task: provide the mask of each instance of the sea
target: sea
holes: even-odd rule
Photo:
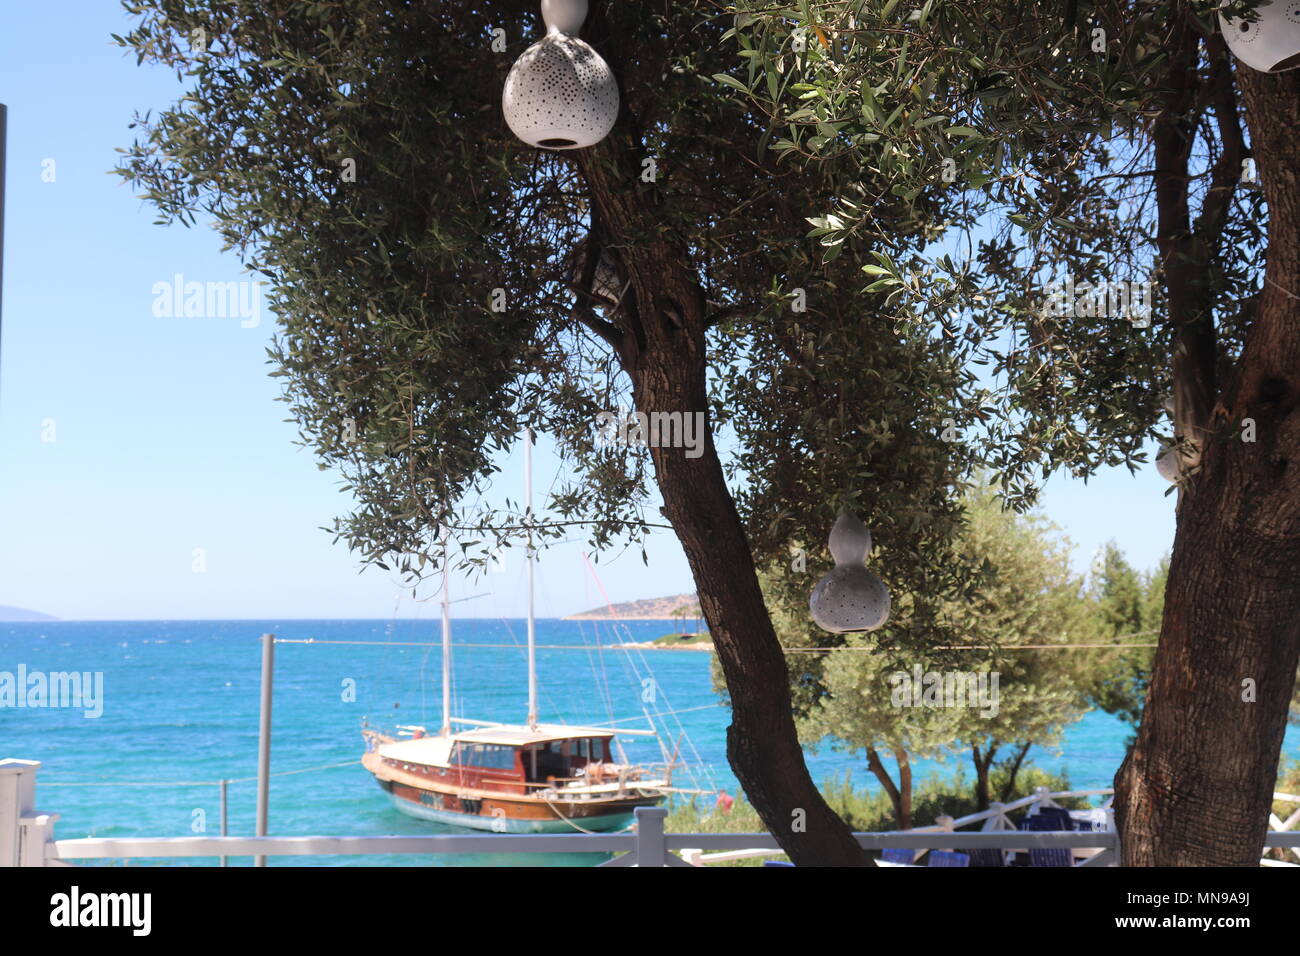
[[[387,730],[403,723],[439,727],[442,707],[440,629],[437,620],[30,622],[0,624],[0,672],[79,672],[102,676],[102,698],[88,707],[0,708],[0,756],[40,761],[37,807],[58,814],[56,838],[176,836],[220,833],[220,780],[227,780],[229,834],[254,834],[262,635],[275,634],[269,833],[273,835],[367,835],[465,832],[401,815],[360,764],[362,721]],[[711,653],[697,651],[620,648],[614,645],[652,641],[674,629],[672,621],[599,622],[542,619],[536,622],[539,720],[659,731],[659,739],[629,732],[617,738],[631,761],[663,762],[659,741],[685,765],[674,777],[680,787],[740,792],[724,753],[729,713],[711,684]],[[526,621],[461,618],[453,622],[453,715],[520,724],[526,717]],[[1067,729],[1058,750],[1031,750],[1033,766],[1066,774],[1074,789],[1107,788],[1123,756],[1129,728],[1111,715],[1094,711]],[[590,865],[604,856],[499,854],[403,856],[270,857],[270,865],[386,865],[391,866]],[[822,746],[806,756],[814,780],[850,779],[859,788],[876,789],[862,754]],[[970,772],[965,752],[914,763],[916,779]],[[130,865],[217,865],[210,859],[134,861]],[[1284,753],[1300,755],[1300,731],[1290,727]],[[251,858],[229,858],[228,866],[251,865]]]

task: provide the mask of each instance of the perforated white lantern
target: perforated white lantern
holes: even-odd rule
[[[845,511],[839,515],[829,537],[829,548],[837,566],[817,584],[811,595],[809,605],[813,620],[822,628],[833,633],[872,631],[884,625],[888,619],[890,610],[890,595],[883,582],[863,565],[872,545],[870,532],[857,517]]]
[[[1155,463],[1158,473],[1169,482],[1177,482],[1181,468],[1181,457],[1177,452],[1173,442],[1161,440],[1160,447]],[[1164,411],[1172,423],[1175,418],[1175,407],[1172,395],[1167,395],[1163,404]]]
[[[1176,482],[1180,476],[1181,468],[1181,457],[1173,444],[1162,443],[1160,451],[1157,456],[1155,464],[1158,472],[1164,479],[1170,482]]]
[[[587,0],[542,0],[541,10],[549,32],[542,40],[529,47],[514,64],[505,81],[502,105],[507,124],[517,137],[529,145],[552,150],[576,149],[596,144],[611,131],[619,110],[618,86],[608,65],[591,46],[576,36],[589,10]]]
[[[1246,65],[1263,72],[1280,72],[1300,67],[1300,0],[1268,0],[1255,9],[1259,17],[1253,22],[1227,18],[1220,13],[1220,27],[1230,50]]]

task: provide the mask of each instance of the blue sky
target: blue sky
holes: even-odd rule
[[[319,528],[349,508],[335,475],[318,470],[310,454],[298,447],[264,354],[275,326],[264,306],[248,317],[169,318],[155,314],[156,287],[181,275],[185,282],[221,283],[251,280],[212,229],[155,226],[152,211],[109,171],[130,141],[132,112],[165,107],[179,92],[173,73],[135,65],[108,37],[129,30],[130,21],[116,3],[36,4],[0,0],[0,100],[9,106],[8,198],[3,328],[0,346],[0,605],[18,605],[69,619],[145,619],[429,616],[434,608],[413,606],[390,575],[376,569],[361,573],[354,557]],[[1173,543],[1173,501],[1151,465],[1135,476],[1116,468],[1085,483],[1056,476],[1046,485],[1045,510],[1076,545],[1076,565],[1084,571],[1097,547],[1114,538],[1139,568],[1154,565]],[[637,552],[601,557],[604,590],[616,601],[694,590],[684,557],[669,531],[651,540],[647,568]],[[557,617],[602,603],[602,594],[585,571],[579,542],[546,551],[539,574],[538,614]],[[481,581],[455,583],[457,594],[491,594],[457,606],[457,616],[513,617],[524,614],[522,565],[517,557]],[[523,490],[519,452],[504,467],[498,492],[518,500]],[[544,444],[535,457],[535,486],[545,489],[560,466]],[[204,569],[196,572],[196,549],[202,549]]]

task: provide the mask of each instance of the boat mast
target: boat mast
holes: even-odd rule
[[[527,726],[532,730],[537,730],[535,641],[534,592],[534,554],[531,528],[532,518],[532,466],[531,449],[533,441],[533,433],[531,428],[525,428],[525,523],[528,528],[526,556],[527,564],[527,615],[528,667],[528,705]]]
[[[448,531],[445,525],[442,530],[443,558],[441,607],[442,639],[442,682],[443,714],[441,736],[449,737],[451,732],[451,690],[451,635],[449,610]]]

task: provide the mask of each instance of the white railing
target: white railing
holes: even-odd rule
[[[1113,788],[1087,790],[1051,791],[1040,785],[1033,794],[1008,803],[991,802],[989,809],[957,818],[941,816],[934,825],[893,832],[885,845],[901,849],[915,848],[914,860],[930,849],[980,848],[1023,849],[1019,842],[1003,837],[976,843],[962,841],[937,846],[933,840],[922,843],[901,842],[896,835],[953,833],[968,825],[981,824],[980,833],[1017,833],[1017,827],[1007,814],[1029,807],[1031,815],[1043,807],[1059,807],[1055,799],[1103,796],[1109,798],[1093,812],[1093,830],[1099,822],[1112,839],[1106,844],[1096,840],[1072,844],[1074,856],[1081,866],[1114,865],[1114,855],[1106,847],[1115,847],[1115,826],[1112,808]],[[1300,806],[1284,820],[1270,812],[1265,847],[1283,848],[1300,861],[1300,833],[1290,833],[1300,821]],[[782,854],[781,850],[757,846],[725,852],[705,853],[702,846],[684,850],[682,855],[690,864],[699,866],[744,859],[769,857]],[[1300,804],[1300,796],[1275,791],[1274,800]],[[1267,866],[1294,866],[1298,864],[1262,858],[1261,863]]]
[[[67,866],[70,860],[107,859],[394,854],[537,853],[617,853],[600,866],[679,866],[702,865],[743,854],[773,855],[782,852],[771,834],[676,834],[664,832],[665,809],[638,808],[635,832],[602,834],[484,834],[368,837],[324,836],[273,837],[201,836],[170,838],[94,838],[55,840],[53,827],[59,815],[34,810],[37,761],[0,760],[0,866]],[[1105,791],[1073,791],[1052,793],[1041,788],[1032,796],[959,819],[943,818],[937,826],[907,831],[854,834],[863,849],[991,849],[1004,851],[1059,848],[1096,850],[1081,866],[1116,865],[1119,838],[1114,829],[1090,832],[1032,832],[1016,830],[1005,814],[1031,804],[1048,805],[1056,797],[1099,795]],[[1265,846],[1300,849],[1300,832],[1269,832]],[[1274,831],[1290,829],[1300,817],[1300,810],[1285,822],[1278,820]],[[962,832],[955,828],[982,821],[982,831]],[[1279,799],[1297,799],[1286,795],[1274,795]],[[723,852],[702,856],[706,850]]]
[[[1059,807],[1054,799],[1095,796],[1113,796],[1113,789],[1078,790],[1054,792],[1040,785],[1032,795],[1007,803],[991,802],[989,809],[957,818],[940,816],[935,824],[891,833],[926,834],[952,833],[964,827],[979,823],[983,833],[1021,832],[1007,814],[1029,807],[1031,815],[1044,807]],[[682,855],[694,865],[700,865],[776,855],[782,851],[757,848],[729,852],[708,854],[699,849],[688,850]],[[1101,831],[1094,825],[1093,830],[1102,833],[1115,831],[1113,814],[1110,808],[1111,799],[1107,799],[1096,812],[1096,821],[1103,824]],[[1103,844],[1095,841],[1076,845],[1073,855],[1085,859],[1098,855]],[[919,846],[913,856],[914,860],[928,849],[952,849],[947,843],[942,847],[926,844]],[[987,845],[1019,850],[1004,840],[1000,842],[990,840]],[[903,849],[910,848],[898,842],[889,842],[890,847]],[[1085,865],[1102,865],[1098,862]]]
[[[1280,819],[1276,814],[1270,812],[1269,819],[1270,830],[1276,833],[1284,833],[1293,830],[1300,822],[1300,806],[1289,815],[1285,821]],[[1300,805],[1300,796],[1285,793],[1275,792],[1273,796],[1275,802],[1288,802]],[[1287,846],[1291,855],[1300,861],[1300,845],[1292,843]],[[1268,865],[1300,865],[1269,860],[1264,862]]]

